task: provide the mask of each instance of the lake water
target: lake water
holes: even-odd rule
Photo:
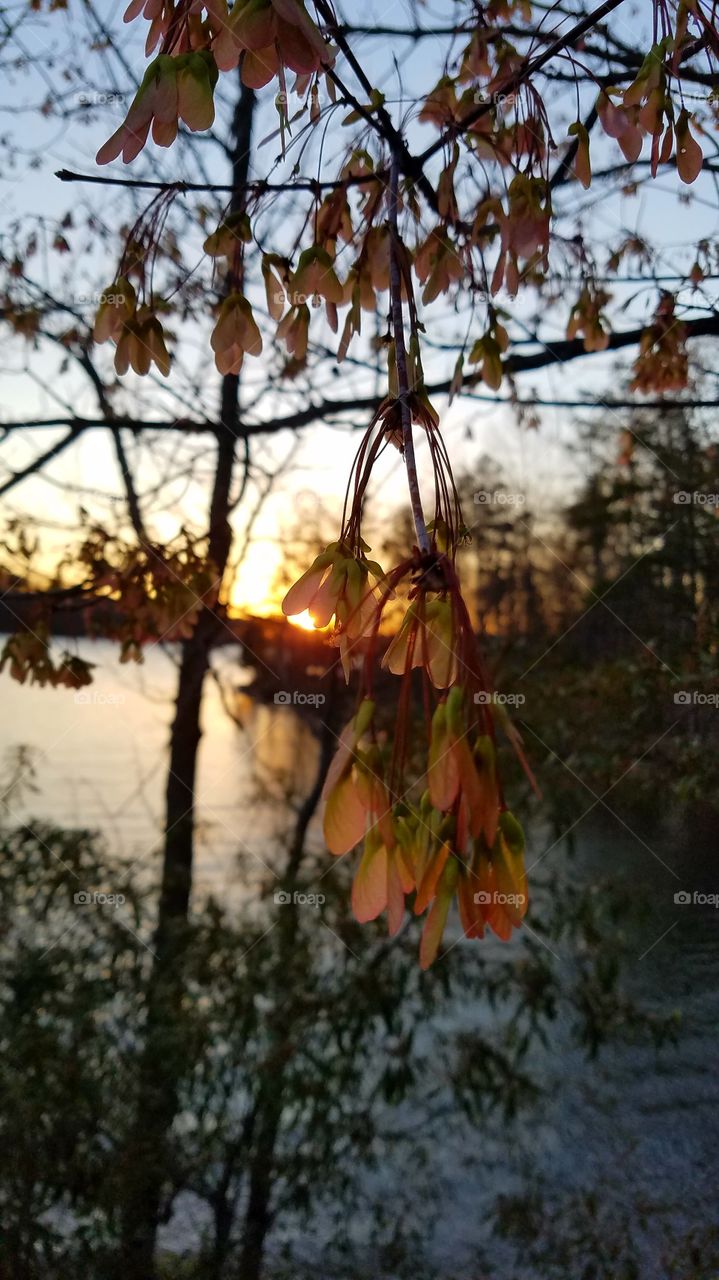
[[[29,749],[34,769],[24,775],[27,786],[6,800],[9,820],[45,819],[61,826],[91,828],[105,835],[110,852],[157,873],[163,824],[164,790],[176,678],[176,650],[148,647],[143,665],[118,663],[118,648],[105,641],[81,641],[78,651],[96,667],[92,686],[79,691],[21,686],[5,673],[0,677],[0,782],[11,773],[13,752],[21,746]],[[258,858],[264,831],[257,832],[256,805],[259,781],[267,782],[270,773],[275,788],[301,789],[312,775],[316,760],[307,734],[289,709],[257,706],[243,696],[239,649],[229,646],[214,652],[212,665],[218,679],[207,678],[203,709],[202,738],[198,763],[196,892],[224,894],[237,883],[236,862],[238,854]],[[241,728],[224,707],[221,687],[233,713],[242,719]]]
[[[467,1280],[486,1274],[475,1262],[478,1238],[489,1237],[489,1213],[495,1192],[531,1187],[560,1200],[599,1190],[601,1209],[593,1230],[620,1236],[625,1216],[640,1227],[641,1280],[682,1280],[682,1270],[669,1271],[667,1239],[681,1242],[689,1229],[719,1228],[716,1194],[719,1170],[719,1094],[717,1076],[719,1005],[719,910],[674,904],[674,892],[701,883],[706,889],[706,853],[686,841],[651,847],[626,829],[581,828],[576,867],[590,880],[595,873],[626,876],[628,890],[652,899],[657,909],[631,942],[630,985],[637,998],[660,1014],[680,1010],[684,1024],[678,1046],[661,1051],[620,1041],[589,1066],[570,1043],[569,1028],[560,1026],[540,1065],[547,1091],[537,1109],[502,1142],[448,1125],[435,1187],[440,1211],[431,1246],[443,1275],[442,1259],[466,1260]],[[35,761],[35,790],[10,797],[10,819],[44,818],[62,825],[96,828],[106,835],[109,849],[157,874],[163,811],[163,790],[176,670],[173,651],[148,650],[144,666],[120,666],[111,644],[82,642],[81,652],[97,665],[95,684],[79,696],[71,691],[21,687],[3,674],[0,751],[5,755],[20,745],[30,748]],[[316,767],[306,729],[284,708],[255,708],[242,693],[238,652],[226,648],[214,657],[218,677],[242,723],[240,728],[225,711],[217,683],[207,680],[198,786],[197,893],[248,891],[247,862],[263,874],[261,851],[269,829],[258,816],[258,781],[271,773],[275,786],[302,789]],[[188,1243],[189,1218],[174,1223],[163,1235],[172,1248]],[[401,1171],[402,1184],[410,1196],[415,1169]],[[560,843],[546,856],[566,862],[567,852]],[[242,876],[238,873],[237,854],[245,855]]]

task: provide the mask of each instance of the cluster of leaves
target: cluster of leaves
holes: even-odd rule
[[[7,639],[0,654],[0,673],[6,669],[11,678],[23,685],[27,682],[41,686],[60,687],[79,689],[92,682],[92,671],[94,664],[66,650],[55,656],[52,650],[48,621],[39,616],[25,629],[17,631]]]
[[[56,577],[43,592],[26,591],[36,547],[27,539],[24,527],[11,522],[4,546],[14,572],[5,571],[9,590],[16,588],[12,596],[18,631],[6,640],[0,659],[0,671],[5,667],[17,681],[79,688],[91,682],[93,664],[75,654],[64,652],[56,659],[52,652],[52,629],[62,630],[62,618],[82,610],[85,632],[116,640],[120,645],[120,662],[142,662],[144,646],[164,640],[180,640],[191,635],[201,609],[215,607],[220,586],[203,540],[184,529],[168,544],[128,543],[119,533],[110,533],[104,526],[86,521],[83,537],[57,566]]]
[[[122,538],[98,525],[91,525],[73,555],[69,567],[83,572],[85,589],[95,596],[99,595],[114,607],[109,614],[93,609],[89,615],[91,628],[121,642],[121,661],[142,661],[143,645],[166,638],[183,639],[191,635],[201,610],[216,605],[219,587],[216,571],[207,556],[205,542],[184,528],[172,542],[161,546],[145,543],[128,545]]]

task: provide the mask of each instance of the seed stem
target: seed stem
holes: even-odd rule
[[[430,552],[430,541],[425,522],[418,480],[412,426],[412,415],[409,396],[410,391],[405,340],[402,295],[402,278],[398,253],[400,242],[398,226],[399,200],[399,167],[396,157],[392,163],[390,177],[389,221],[390,225],[390,289],[392,320],[396,357],[396,365],[403,438],[403,449],[413,517],[419,550],[423,553]]]

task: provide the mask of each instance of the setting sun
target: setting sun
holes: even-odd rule
[[[288,620],[292,625],[308,631],[313,631],[318,630],[312,617],[306,608],[304,611],[296,615],[289,616]]]

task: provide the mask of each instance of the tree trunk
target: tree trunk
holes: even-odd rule
[[[276,1150],[284,1105],[284,1053],[275,1053],[272,1070],[265,1072],[260,1082],[254,1117],[256,1134],[249,1168],[249,1191],[238,1276],[240,1280],[261,1280],[266,1240],[272,1221],[272,1191],[275,1174]],[[318,768],[314,784],[299,811],[283,879],[283,887],[291,894],[295,889],[304,851],[308,826],[317,808],[328,769],[337,744],[337,719],[343,697],[336,687],[324,710]],[[298,923],[297,912],[293,909],[282,911],[279,926],[280,936],[274,980],[274,990],[291,990],[293,959]],[[273,1042],[277,1049],[293,1035],[292,1008],[283,1006],[279,1025],[275,1027]]]
[[[195,790],[203,687],[209,664],[210,650],[222,626],[220,604],[202,609],[191,637],[182,644],[175,716],[171,732],[169,769],[166,790],[166,819],[161,890],[152,970],[148,985],[146,1030],[134,1124],[120,1172],[121,1202],[121,1243],[118,1261],[118,1280],[155,1280],[155,1252],[157,1228],[163,1213],[163,1202],[171,1173],[170,1131],[177,1112],[179,1084],[186,1066],[187,1038],[183,1033],[184,958],[190,933],[189,910],[192,886],[195,818]],[[227,567],[231,545],[229,519],[236,444],[240,433],[239,384],[236,374],[223,378],[220,422],[217,434],[217,457],[210,508],[208,553],[219,590]],[[248,176],[254,93],[242,85],[235,112],[232,156],[233,190],[230,208],[234,211],[243,207]]]

